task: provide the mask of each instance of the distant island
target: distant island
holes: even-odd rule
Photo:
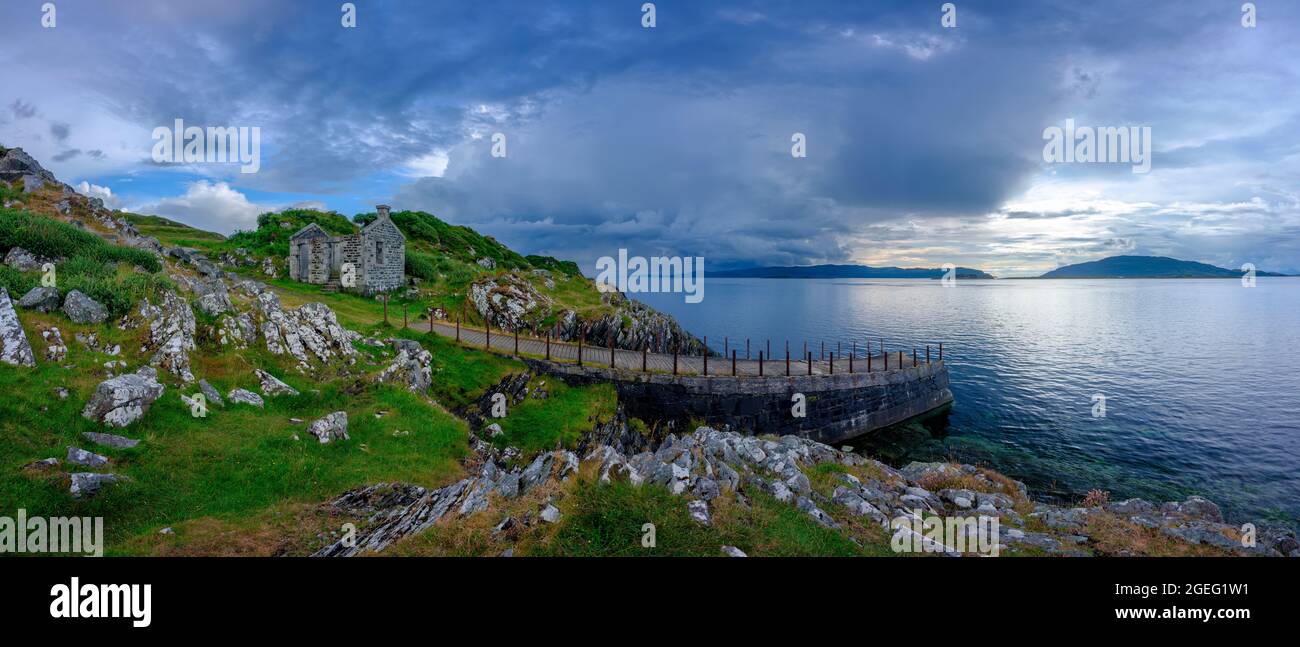
[[[1140,278],[1240,278],[1244,272],[1202,263],[1155,256],[1115,256],[1096,261],[1067,265],[1046,273],[1036,278],[1051,279]],[[1280,277],[1288,275],[1257,270],[1254,274],[1258,277]]]
[[[874,267],[862,265],[827,265],[772,267],[759,267],[713,272],[707,274],[712,277],[729,278],[774,278],[797,279],[822,278],[912,278],[941,279],[947,271],[941,268],[920,268]],[[991,279],[996,278],[978,269],[958,267],[956,271],[956,279]]]

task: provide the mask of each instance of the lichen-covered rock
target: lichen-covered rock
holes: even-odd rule
[[[380,383],[394,383],[403,385],[412,392],[426,392],[432,384],[431,370],[432,354],[422,348],[418,343],[410,342],[410,344],[398,346],[400,350],[392,363],[377,376],[376,381]]]
[[[51,262],[50,259],[45,258],[20,247],[15,246],[9,250],[4,259],[4,263],[11,268],[20,271],[40,271],[45,264]]]
[[[251,315],[247,313],[241,313],[237,315],[223,315],[217,327],[216,335],[220,344],[224,346],[232,346],[238,348],[247,348],[249,344],[255,340],[257,335],[257,327]]]
[[[128,477],[107,473],[72,473],[70,492],[74,498],[82,498],[96,494],[105,486],[128,480]]]
[[[46,313],[53,312],[59,309],[62,300],[57,289],[53,287],[37,286],[28,291],[18,302],[19,308],[31,309]]]
[[[72,321],[79,324],[100,324],[108,318],[108,311],[104,306],[80,291],[75,289],[68,292],[64,299],[63,310]]]
[[[299,395],[299,391],[267,372],[260,369],[255,369],[255,373],[260,381],[260,387],[264,396],[275,396],[286,395],[295,396]]]
[[[335,411],[313,422],[309,427],[308,432],[319,439],[320,444],[326,444],[334,440],[349,440],[347,431],[348,419],[345,411]]]
[[[257,304],[262,318],[261,329],[268,351],[274,354],[288,354],[298,360],[300,370],[309,370],[314,362],[327,362],[339,358],[352,358],[356,352],[351,344],[352,336],[337,321],[336,315],[329,307],[321,303],[308,303],[295,310],[284,310],[273,292],[266,291],[257,295]]]
[[[72,446],[68,446],[66,460],[68,464],[83,466],[97,469],[108,465],[109,461],[107,457]]]
[[[197,280],[194,285],[194,290],[198,297],[196,304],[199,310],[210,316],[218,316],[234,310],[225,282],[218,278]]]
[[[0,287],[0,362],[18,366],[35,367],[35,358],[29,342],[8,294],[7,289]]]
[[[252,392],[241,388],[237,388],[229,392],[227,399],[232,403],[245,404],[262,408],[264,407],[264,401],[260,396]]]
[[[82,412],[83,417],[114,427],[122,428],[137,420],[145,414],[153,403],[163,394],[165,387],[157,381],[157,373],[152,367],[143,367],[137,373],[120,375],[100,383]]]
[[[209,403],[219,406],[224,406],[224,402],[219,391],[206,380],[199,380],[198,384],[201,391]]]
[[[527,281],[512,274],[497,278],[483,278],[470,285],[469,298],[477,312],[495,328],[511,331],[528,327],[530,320],[537,320],[544,316],[551,304],[551,299],[541,294]]]
[[[44,356],[46,361],[53,363],[62,362],[66,357],[68,349],[62,337],[61,332],[57,327],[41,328],[40,334],[46,345],[46,350]]]
[[[82,437],[94,443],[111,447],[117,449],[127,449],[132,448],[138,445],[140,441],[113,434],[94,432],[83,432]]]
[[[149,339],[144,351],[153,351],[149,364],[163,369],[187,382],[191,382],[195,379],[191,369],[189,353],[195,349],[195,336],[196,324],[193,311],[185,300],[173,291],[169,290],[163,294],[162,304],[155,306],[144,300],[140,308],[140,316],[149,322]]]

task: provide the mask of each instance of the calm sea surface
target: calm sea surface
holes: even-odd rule
[[[1111,491],[1113,500],[1135,496],[1164,501],[1200,493],[1219,503],[1232,520],[1269,519],[1296,524],[1300,512],[1300,278],[1260,278],[1255,288],[1244,288],[1238,280],[968,280],[946,289],[934,280],[798,279],[707,279],[704,302],[688,305],[680,294],[632,295],[678,318],[686,328],[720,350],[724,334],[741,344],[750,336],[754,355],[770,337],[776,358],[783,357],[785,340],[800,351],[805,340],[814,351],[820,342],[878,346],[880,338],[891,351],[944,341],[955,403],[948,415],[860,439],[860,449],[894,463],[949,458],[986,465],[1026,481],[1037,492],[1069,498],[1095,488]],[[1105,395],[1105,417],[1093,417],[1093,395]]]

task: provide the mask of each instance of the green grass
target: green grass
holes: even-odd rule
[[[21,247],[35,254],[49,258],[71,258],[79,256],[86,257],[102,263],[126,263],[140,266],[153,273],[161,269],[161,262],[148,251],[109,244],[99,237],[74,226],[23,210],[0,208],[0,250],[6,252],[13,247]]]
[[[219,234],[198,229],[158,216],[150,216],[123,212],[122,216],[135,226],[142,235],[155,237],[164,245],[168,247],[178,246],[183,247],[207,248],[226,239]]]
[[[81,417],[79,412],[104,372],[95,368],[104,359],[71,340],[73,326],[62,326],[73,369],[43,363],[34,370],[0,366],[0,388],[10,395],[0,402],[0,501],[26,508],[30,515],[103,516],[110,552],[121,552],[134,536],[156,532],[157,528],[203,517],[229,518],[253,514],[269,506],[294,501],[321,502],[355,486],[396,479],[436,487],[459,475],[467,431],[463,422],[405,390],[389,386],[374,387],[355,395],[345,392],[341,382],[323,384],[278,370],[280,377],[301,391],[299,396],[268,398],[265,411],[244,405],[213,406],[206,417],[196,418],[178,396],[198,389],[170,386],[143,419],[123,431],[106,429]],[[64,457],[69,444],[107,455],[115,462],[111,471],[133,478],[82,502],[71,498],[63,472],[23,473],[21,465],[51,456]],[[335,409],[348,411],[350,440],[321,445],[305,431],[307,423]],[[135,449],[117,450],[90,445],[79,437],[82,431],[108,431],[143,440]],[[223,376],[209,374],[212,382],[224,393],[237,386],[257,391],[257,381],[250,369]],[[52,389],[63,385],[73,392],[67,400],[58,400]],[[301,418],[306,422],[294,425],[289,418]]]
[[[574,446],[583,433],[590,431],[597,420],[607,420],[613,415],[617,398],[613,384],[603,384],[580,387],[567,386],[557,379],[545,375],[533,377],[529,388],[536,389],[543,380],[549,394],[546,399],[525,398],[523,402],[510,406],[506,417],[497,421],[505,432],[494,441],[501,446],[511,445],[527,451],[554,449],[558,444],[567,447]]]
[[[750,510],[724,496],[711,503],[713,526],[704,526],[690,518],[685,497],[675,496],[660,486],[643,485],[639,487],[623,482],[600,484],[589,478],[579,484],[562,502],[563,517],[554,535],[535,549],[532,554],[563,556],[720,556],[722,545],[736,546],[751,556],[832,556],[893,555],[887,541],[866,543],[860,548],[839,532],[821,526],[792,506],[759,494],[752,497]],[[654,523],[656,546],[648,549],[642,545],[643,525]]]

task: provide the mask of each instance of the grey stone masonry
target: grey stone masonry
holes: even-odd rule
[[[953,401],[946,367],[942,361],[884,371],[786,376],[731,376],[669,375],[522,358],[535,371],[548,373],[572,383],[615,382],[620,404],[625,406],[629,415],[651,422],[675,422],[681,426],[695,420],[714,425],[726,424],[751,434],[793,434],[832,445],[945,407]],[[795,394],[804,395],[804,417],[794,417]]]
[[[290,240],[289,269],[291,278],[298,281],[316,284],[338,283],[342,288],[369,294],[394,290],[405,285],[405,237],[390,218],[390,208],[386,205],[377,205],[378,217],[356,233],[343,236],[331,236],[314,222],[295,233]],[[347,275],[355,279],[355,284],[348,284]]]

